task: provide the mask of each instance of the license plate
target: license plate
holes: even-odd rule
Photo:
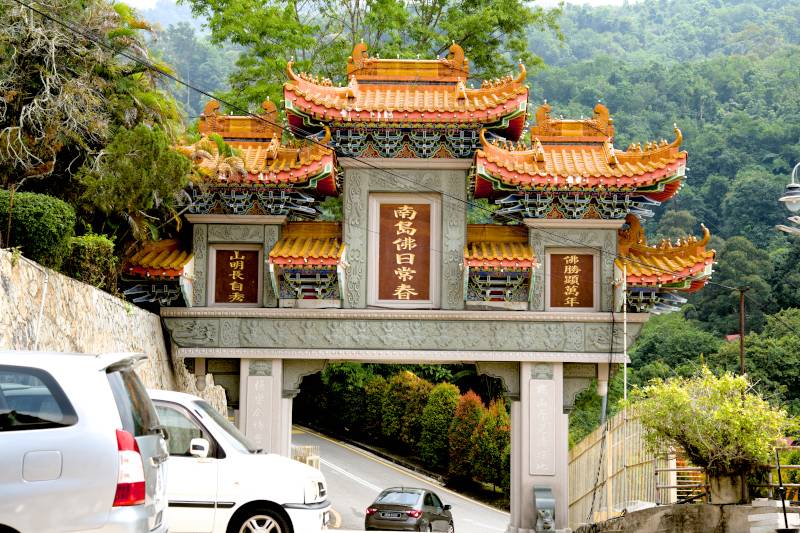
[[[401,517],[401,513],[397,512],[383,512],[382,514],[381,512],[381,517],[386,518],[399,518]]]

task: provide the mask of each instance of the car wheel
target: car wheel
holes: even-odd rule
[[[274,511],[267,509],[254,509],[242,515],[230,530],[236,533],[290,533],[291,530],[284,517]]]
[[[448,533],[454,533],[454,525],[451,521],[448,526]]]

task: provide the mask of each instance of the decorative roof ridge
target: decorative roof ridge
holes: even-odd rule
[[[683,141],[683,136],[681,130],[674,124],[675,139],[671,142],[667,142],[664,138],[660,141],[655,141],[647,142],[643,148],[641,143],[631,144],[627,147],[625,151],[619,150],[613,150],[618,161],[623,162],[660,159],[665,156],[672,156],[679,155],[680,151],[679,149]]]
[[[367,45],[363,41],[356,44],[351,55],[348,60],[346,73],[349,79],[353,74],[358,78],[370,78],[377,79],[400,75],[403,70],[414,70],[417,76],[421,76],[426,73],[431,77],[446,78],[454,82],[459,77],[467,78],[469,74],[469,64],[462,47],[454,42],[449,46],[447,57],[432,59],[382,59],[378,57],[369,57],[367,50]],[[445,71],[441,72],[443,66]]]
[[[256,141],[262,141],[267,140],[280,133],[280,127],[277,123],[277,107],[271,100],[267,99],[261,103],[262,112],[257,115],[227,115],[219,113],[220,103],[216,100],[210,100],[206,105],[198,120],[198,129],[201,134],[219,134],[223,139],[238,138]]]
[[[700,255],[715,254],[715,250],[705,250],[706,246],[710,240],[710,231],[705,225],[701,224],[703,235],[700,239],[692,235],[680,239],[674,244],[667,239],[662,239],[657,245],[648,245],[643,229],[637,216],[633,214],[628,214],[625,219],[626,225],[618,231],[619,237],[618,251],[620,256],[627,258],[635,254],[654,256],[671,256],[688,254],[693,255]]]
[[[531,138],[538,137],[543,143],[558,142],[568,142],[576,140],[586,141],[603,142],[614,137],[614,126],[608,108],[599,102],[594,106],[592,118],[570,119],[560,118],[556,119],[549,116],[552,109],[545,99],[543,104],[534,112],[535,122],[530,129]]]

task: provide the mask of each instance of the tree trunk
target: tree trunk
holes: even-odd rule
[[[749,499],[749,495],[745,484],[743,475],[726,475],[714,476],[708,475],[710,503],[718,505],[729,504],[746,503]]]

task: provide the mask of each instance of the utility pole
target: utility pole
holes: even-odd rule
[[[749,287],[740,287],[739,290],[739,345],[739,352],[740,374],[745,376],[745,353],[744,348],[745,326],[745,292],[749,290]]]

